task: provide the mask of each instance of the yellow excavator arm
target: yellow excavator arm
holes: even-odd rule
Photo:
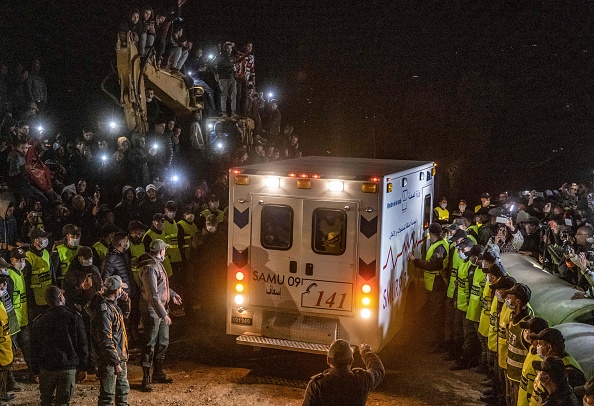
[[[120,103],[123,108],[127,125],[130,130],[146,134],[148,127],[146,112],[145,83],[153,89],[158,99],[175,113],[176,117],[182,119],[190,116],[193,111],[204,109],[204,104],[200,99],[205,90],[199,86],[188,87],[183,77],[179,75],[170,73],[159,68],[151,50],[148,54],[145,62],[143,63],[138,53],[130,32],[119,32],[116,49],[118,78],[120,87]]]

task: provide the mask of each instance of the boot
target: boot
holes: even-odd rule
[[[11,368],[8,372],[7,381],[7,391],[10,392],[19,392],[23,391],[23,388],[17,382],[14,376],[13,370]]]
[[[166,374],[163,370],[163,360],[155,360],[154,363],[154,369],[152,378],[154,383],[161,383],[168,384],[173,383],[173,379],[168,377],[167,376]]]
[[[143,378],[142,382],[141,389],[144,392],[151,392],[153,389],[151,381],[150,371],[150,367],[143,367]]]

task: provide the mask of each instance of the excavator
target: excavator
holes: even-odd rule
[[[153,47],[149,51],[144,59],[139,55],[131,32],[118,32],[116,48],[117,64],[117,73],[121,95],[117,98],[106,89],[105,84],[109,76],[102,83],[102,90],[110,96],[123,109],[127,127],[132,132],[145,134],[149,131],[146,113],[146,107],[145,86],[153,89],[157,98],[167,107],[172,110],[179,122],[188,121],[195,110],[204,110],[205,103],[203,98],[205,92],[203,87],[191,84],[184,76],[161,68],[156,60]],[[242,134],[238,143],[247,143],[246,140],[252,140],[251,132],[254,128],[253,120],[243,117],[205,118],[203,132],[210,150],[212,144],[212,152],[221,153],[221,131],[214,131],[222,127],[236,127],[242,129],[242,133],[249,132],[249,137]],[[227,148],[234,148],[230,144]]]

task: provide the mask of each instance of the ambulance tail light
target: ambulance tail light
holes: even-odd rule
[[[249,185],[249,176],[243,175],[237,175],[235,178],[235,184],[238,185]]]
[[[265,181],[266,186],[270,188],[276,188],[280,187],[280,178],[276,177],[267,177]]]
[[[371,303],[371,299],[368,297],[363,297],[361,301],[364,306],[369,306]]]
[[[297,185],[298,189],[310,189],[311,187],[311,181],[308,179],[298,179],[297,181]]]
[[[367,319],[371,317],[371,311],[368,309],[366,308],[361,310],[360,314],[362,318]]]
[[[240,281],[244,280],[245,276],[243,272],[239,271],[235,274],[235,276],[236,280]]]
[[[244,303],[244,296],[240,294],[237,294],[234,299],[234,302],[239,305],[240,305]]]
[[[244,291],[244,285],[241,283],[237,283],[235,286],[235,288],[236,292],[240,293]]]
[[[231,173],[236,174],[236,175],[241,173],[241,170],[235,169],[231,171]]]
[[[314,174],[313,173],[312,178],[316,179],[320,179],[320,175],[316,174]]]
[[[368,284],[364,284],[361,289],[363,293],[368,294],[371,292],[371,286]]]

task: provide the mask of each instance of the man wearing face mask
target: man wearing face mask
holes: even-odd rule
[[[101,239],[92,245],[94,263],[99,269],[107,254],[112,243],[112,239],[114,234],[120,231],[114,224],[108,224],[101,226]]]
[[[519,326],[523,329],[522,334],[524,341],[530,345],[528,352],[523,364],[518,393],[517,406],[529,406],[530,401],[533,391],[533,384],[537,374],[533,367],[532,362],[538,360],[542,359],[537,353],[538,340],[531,339],[531,333],[536,335],[549,326],[547,321],[539,317],[535,317],[519,323]]]
[[[569,385],[572,387],[583,385],[586,381],[585,376],[580,365],[577,362],[565,349],[565,340],[562,334],[559,330],[552,328],[543,329],[539,334],[531,334],[530,340],[538,340],[536,348],[538,354],[541,358],[550,357],[556,357],[560,358],[563,364]],[[534,381],[533,389],[533,394],[530,400],[530,406],[544,405],[549,394],[547,386],[541,382],[542,375],[540,373]]]
[[[571,387],[568,383],[568,379],[565,366],[562,360],[554,356],[547,356],[541,361],[533,361],[534,370],[539,371],[537,378],[542,386],[548,394],[546,398],[541,404],[544,406],[579,406],[578,401]]]
[[[23,248],[15,248],[11,250],[10,259],[10,266],[7,268],[8,274],[12,281],[12,297],[13,305],[20,328],[20,330],[15,336],[18,347],[22,349],[24,359],[27,365],[30,366],[30,359],[29,344],[30,338],[28,324],[29,326],[29,320],[27,300],[27,290],[23,270],[26,266],[26,254]]]
[[[169,287],[169,280],[163,262],[167,255],[166,252],[169,247],[162,239],[156,239],[151,243],[149,251],[141,256],[138,262],[141,294],[140,303],[140,310],[144,328],[144,332],[142,352],[142,363],[143,373],[142,390],[148,392],[153,390],[152,383],[173,383],[172,379],[165,374],[163,367],[165,356],[169,343],[169,328],[171,321],[169,314],[169,301],[177,305],[182,305],[182,298]],[[151,378],[150,370],[154,363],[154,370]]]
[[[140,256],[146,252],[144,244],[142,238],[146,231],[146,227],[141,222],[134,220],[129,223],[128,228],[128,237],[130,244],[129,250],[130,252],[130,261],[133,279],[137,284],[139,283],[137,261]]]
[[[91,248],[86,246],[79,246],[76,255],[76,259],[72,261],[66,273],[64,281],[64,286],[66,302],[67,306],[81,313],[86,305],[101,288],[102,280],[98,269],[93,262],[93,254]]]
[[[458,309],[458,295],[460,278],[459,274],[462,268],[466,267],[465,259],[467,259],[466,254],[473,245],[472,241],[465,236],[456,240],[453,249],[453,254],[450,255],[451,270],[449,284],[446,293],[446,304],[448,308],[445,313],[452,313],[445,318],[451,322],[451,328],[453,341],[448,354],[445,360],[457,361],[461,358],[461,354],[463,341],[463,320],[461,314],[461,310]],[[458,230],[456,233],[465,234],[464,230]]]
[[[140,315],[138,311],[139,289],[133,278],[130,262],[129,251],[128,251],[130,244],[128,240],[128,236],[126,232],[121,231],[114,234],[111,247],[102,264],[101,271],[101,276],[104,281],[111,276],[119,276],[124,284],[123,288],[130,300],[131,306],[130,318],[126,320],[126,325],[131,341],[135,341],[139,338],[138,329],[138,324],[140,319]]]
[[[464,199],[460,199],[457,207],[452,213],[452,219],[462,219],[465,213],[468,213],[472,214],[473,219],[474,217],[474,212],[471,210],[467,209],[467,204],[465,200]]]
[[[172,273],[169,277],[173,288],[179,288],[181,284],[182,261],[182,257],[178,243],[178,239],[179,229],[176,221],[177,207],[174,201],[168,201],[165,206],[165,220],[163,230],[163,241],[170,246],[167,251],[168,258],[171,265]]]
[[[434,218],[439,224],[444,225],[449,223],[450,215],[449,211],[447,209],[447,199],[445,196],[440,199],[439,204],[438,206],[434,208]]]
[[[470,210],[466,210],[462,215],[462,219],[464,222],[464,227],[469,237],[470,238],[478,244],[478,233],[479,227],[476,223],[476,217],[475,213]]]
[[[139,205],[140,221],[144,224],[149,224],[151,221],[153,216],[158,213],[162,213],[163,203],[157,196],[157,189],[155,185],[150,184],[145,187],[146,197]]]
[[[62,229],[62,234],[64,237],[63,242],[56,246],[52,254],[51,260],[60,263],[56,267],[57,273],[56,277],[58,287],[63,287],[63,282],[66,272],[72,261],[77,255],[77,250],[80,243],[81,233],[80,228],[73,224],[67,224]]]
[[[524,339],[521,323],[526,322],[533,317],[533,312],[528,303],[531,298],[531,289],[526,285],[521,283],[517,283],[510,289],[503,292],[506,307],[512,309],[511,318],[507,330],[507,348],[508,346],[506,365],[506,394],[509,405],[516,406],[518,397],[523,364],[527,356],[530,345],[530,341]]]
[[[448,351],[448,354],[444,360],[453,361],[459,358],[458,348],[453,345],[454,341],[454,322],[456,309],[455,302],[456,299],[454,295],[456,286],[457,275],[458,269],[462,261],[458,253],[458,245],[463,240],[467,238],[467,233],[453,224],[446,228],[448,235],[447,239],[449,243],[448,275],[445,275],[449,281],[446,292],[445,307],[445,322],[444,341],[442,345],[436,349],[436,352],[443,352]]]
[[[490,285],[493,296],[490,312],[490,325],[488,335],[488,344],[489,352],[488,359],[490,363],[489,367],[492,371],[493,387],[485,389],[480,400],[490,403],[494,403],[505,404],[505,370],[507,354],[502,354],[504,344],[507,351],[506,334],[506,328],[512,311],[504,305],[504,300],[501,293],[516,284],[516,280],[512,277],[507,275],[501,277],[495,282]],[[503,358],[503,362],[499,361]]]
[[[150,252],[150,247],[153,241],[159,239],[164,240],[165,235],[164,230],[165,221],[165,217],[162,213],[158,213],[153,216],[152,220],[152,224],[150,228],[144,235],[142,239],[145,248],[145,252]],[[168,254],[163,261],[163,265],[167,273],[168,278],[173,274],[171,265]]]
[[[479,245],[473,245],[467,254],[471,264],[468,270],[469,292],[467,309],[464,321],[464,333],[463,355],[467,355],[468,365],[478,364],[478,371],[483,373],[487,372],[486,352],[483,357],[482,349],[482,345],[479,339],[479,325],[482,307],[482,298],[486,283],[486,274],[482,267],[482,262],[480,258],[484,251],[484,247]]]
[[[209,196],[208,203],[208,208],[202,211],[201,214],[204,222],[210,215],[215,215],[217,223],[224,221],[224,211],[219,209],[219,198],[213,194]]]
[[[26,254],[26,259],[32,271],[25,273],[25,279],[26,285],[30,288],[27,292],[28,296],[27,300],[29,308],[29,315],[32,320],[47,309],[47,303],[45,297],[45,292],[49,286],[53,284],[55,279],[55,268],[52,267],[52,263],[50,259],[50,254],[46,248],[48,245],[48,238],[50,234],[38,229],[32,229],[29,235],[31,243],[30,249]]]
[[[95,295],[85,308],[91,318],[92,356],[98,368],[97,376],[100,382],[99,405],[112,405],[115,399],[115,405],[128,405],[129,382],[127,378],[128,340],[124,322],[123,312],[126,312],[129,305],[128,299],[123,289],[127,288],[119,276],[111,276],[106,279],[100,292]]]
[[[75,381],[82,382],[86,377],[86,371],[88,356],[88,343],[84,325],[80,314],[66,307],[65,302],[64,291],[53,285],[46,290],[46,300],[49,305],[49,310],[32,322],[31,337],[32,373],[40,377],[40,405],[51,405],[55,394],[55,404],[68,405],[74,392]]]
[[[184,264],[188,264],[191,258],[191,255],[193,251],[193,239],[199,231],[197,224],[194,222],[195,218],[194,212],[191,206],[187,206],[184,208],[183,219],[177,222],[178,228],[178,242],[182,244],[181,253]]]

